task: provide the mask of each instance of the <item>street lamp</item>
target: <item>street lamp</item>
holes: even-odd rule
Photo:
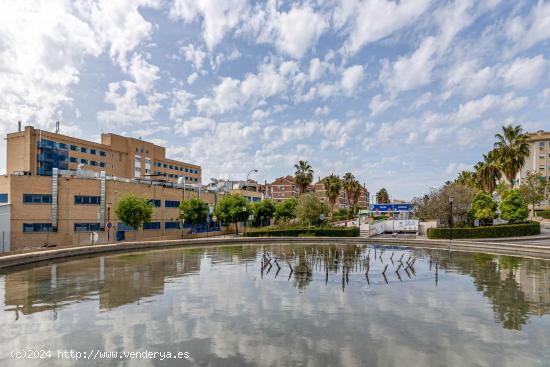
[[[450,239],[452,242],[453,238],[453,200],[454,200],[453,196],[451,196],[449,197],[450,211],[450,218],[449,222],[450,226]]]
[[[243,222],[244,226],[244,234],[246,234],[246,226],[247,228],[248,217],[246,217]],[[242,208],[243,212],[243,218],[246,215],[247,209],[244,205]]]
[[[249,175],[252,173],[257,173],[258,171],[257,169],[253,169],[249,171],[246,177],[246,178],[247,183],[249,179]]]

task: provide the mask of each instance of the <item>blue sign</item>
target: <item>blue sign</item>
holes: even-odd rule
[[[413,205],[409,203],[405,203],[407,204],[371,204],[370,207],[370,211],[379,212],[408,212],[412,211],[413,207]]]

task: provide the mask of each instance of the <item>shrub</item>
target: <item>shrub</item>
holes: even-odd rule
[[[521,196],[520,191],[516,189],[512,189],[505,192],[503,196],[502,200],[500,204],[501,218],[510,222],[519,222],[525,220],[528,216],[528,208],[526,203]]]
[[[540,234],[540,224],[537,222],[529,222],[481,227],[475,227],[453,228],[453,239],[493,238],[512,237],[526,236]],[[429,228],[427,234],[429,239],[450,239],[450,228]]]
[[[289,228],[280,228],[253,230],[246,232],[245,237],[306,237],[310,236],[335,237],[355,237],[359,236],[359,227],[312,227],[308,228],[304,227],[293,227]]]
[[[292,219],[296,217],[296,211],[297,201],[295,197],[290,197],[277,205],[275,210],[274,217],[278,222],[284,223],[288,223]]]
[[[537,213],[538,218],[539,217],[546,219],[550,219],[550,210],[544,210]]]
[[[490,195],[480,190],[475,196],[472,203],[471,215],[476,219],[480,220],[482,224],[486,224],[491,222],[491,220],[497,217],[497,204]]]
[[[328,214],[329,208],[323,205],[320,201],[315,194],[307,193],[309,194],[302,194],[298,199],[298,203],[296,207],[296,217],[298,221],[304,224],[310,224],[314,225],[319,224],[320,220],[320,214],[323,213],[326,217]]]

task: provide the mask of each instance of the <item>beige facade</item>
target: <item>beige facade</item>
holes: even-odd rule
[[[201,166],[178,161],[166,158],[165,148],[143,140],[118,135],[109,133],[101,135],[101,143],[93,142],[37,129],[31,126],[26,126],[23,131],[7,134],[7,174],[18,172],[34,175],[50,175],[53,167],[72,170],[79,168],[96,172],[105,171],[109,176],[148,179],[160,181],[175,182],[180,178],[189,184],[199,185],[201,181]]]
[[[519,184],[526,177],[528,172],[532,171],[545,178],[550,181],[550,132],[538,131],[538,132],[529,134],[530,153],[524,164],[524,165],[516,177],[514,184]],[[538,209],[550,208],[550,202],[542,202]]]
[[[66,245],[87,244],[91,243],[90,233],[95,232],[99,234],[98,242],[114,242],[118,231],[126,230],[125,226],[117,221],[115,209],[118,200],[129,193],[153,200],[155,206],[152,220],[149,229],[141,229],[136,232],[136,239],[175,239],[180,237],[182,232],[178,221],[180,201],[195,197],[199,197],[213,207],[216,201],[214,193],[185,190],[181,185],[156,182],[147,182],[109,177],[103,179],[105,190],[102,198],[102,179],[99,174],[94,177],[85,177],[63,174],[58,176],[56,191],[54,177],[40,176],[6,175],[0,177],[0,194],[6,194],[11,208],[10,219],[10,235],[11,251],[45,244]],[[125,234],[125,239],[134,239],[134,231],[128,230]],[[52,199],[53,192],[57,192],[57,201]]]

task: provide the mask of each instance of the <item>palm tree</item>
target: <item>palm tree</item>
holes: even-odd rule
[[[348,211],[346,218],[346,220],[349,216],[349,209],[351,200],[351,196],[353,191],[353,186],[355,181],[355,176],[350,172],[344,174],[342,181],[342,185],[346,195],[346,199],[347,203]]]
[[[388,203],[390,202],[389,195],[386,189],[385,188],[381,188],[376,194],[376,202],[379,203]]]
[[[296,170],[295,175],[295,181],[299,188],[301,195],[307,191],[307,187],[312,184],[314,171],[307,161],[300,160],[299,163],[294,166]]]
[[[476,173],[471,171],[466,171],[462,170],[459,174],[455,180],[455,183],[470,187],[475,188],[476,184]]]
[[[510,125],[502,127],[502,134],[498,133],[494,136],[497,140],[494,145],[499,165],[504,175],[512,188],[514,185],[514,180],[517,174],[521,169],[530,152],[530,147],[527,141],[528,135],[524,133],[521,125],[514,126]]]
[[[497,183],[501,176],[501,170],[499,164],[497,160],[497,154],[494,150],[483,156],[484,160],[476,164],[474,168],[476,169],[475,175],[477,188],[481,189],[490,194],[496,189]]]
[[[334,205],[340,194],[342,187],[342,183],[339,177],[333,174],[324,179],[325,194],[328,199],[330,204],[331,216],[332,216],[333,209]]]
[[[357,204],[360,198],[362,190],[362,187],[359,181],[355,180],[352,186],[351,199],[353,204],[354,212],[357,207]]]

